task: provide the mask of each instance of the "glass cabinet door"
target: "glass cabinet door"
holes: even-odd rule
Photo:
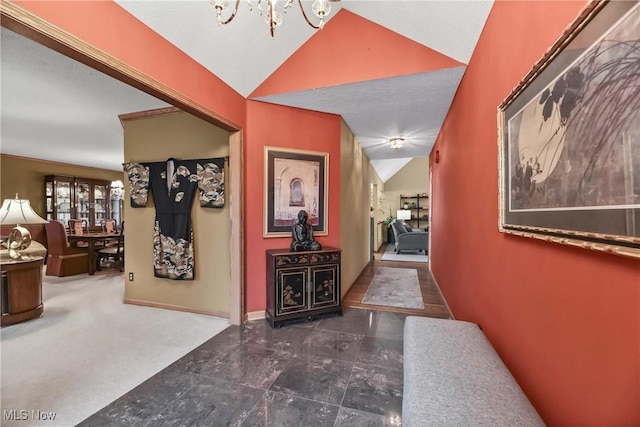
[[[102,224],[102,221],[107,218],[107,202],[108,204],[107,195],[108,197],[107,188],[105,185],[94,184],[94,214],[93,218],[92,225],[96,226]]]
[[[71,217],[73,205],[72,182],[62,182],[58,181],[56,188],[56,196],[55,204],[57,208],[57,218],[53,218],[62,222],[66,226],[68,226],[68,222]]]
[[[121,216],[121,209],[122,211],[121,202],[121,198],[116,194],[111,193],[111,203],[110,210],[112,219],[116,220],[115,221],[119,227],[122,221]]]
[[[49,221],[56,219],[54,216],[54,198],[53,194],[54,192],[53,188],[54,184],[52,181],[45,181],[45,201],[46,219]]]
[[[83,219],[87,221],[87,224],[89,224],[90,212],[90,185],[87,183],[78,182],[76,188],[76,214],[75,218],[79,219]]]

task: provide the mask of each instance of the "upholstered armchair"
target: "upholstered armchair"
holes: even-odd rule
[[[45,224],[48,244],[48,250],[46,271],[45,275],[63,277],[88,272],[89,258],[88,249],[71,246],[69,243],[65,226],[60,221],[52,220]]]
[[[395,252],[399,253],[402,251],[423,251],[428,254],[428,241],[429,233],[425,231],[417,229],[410,229],[402,220],[394,220],[391,224],[395,240]]]

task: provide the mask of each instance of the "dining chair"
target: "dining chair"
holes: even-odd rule
[[[118,232],[117,227],[117,223],[115,219],[104,219],[99,223],[101,223],[102,231],[106,233],[116,233]]]
[[[114,234],[114,235],[118,233],[117,223],[115,219],[104,219],[100,221],[101,230],[103,233]],[[107,239],[103,242],[105,246],[114,246],[118,244],[117,239]]]
[[[62,277],[72,275],[84,273],[88,273],[88,252],[87,248],[81,248],[70,245],[67,235],[67,230],[63,224],[56,220],[52,220],[45,224],[48,245],[47,252],[47,259],[45,275]]]
[[[118,268],[120,272],[124,271],[124,222],[123,220],[118,235],[117,244],[104,247],[98,250],[96,256],[96,271],[102,271],[102,263],[105,261],[109,261],[109,266],[112,268]]]
[[[88,221],[85,219],[68,219],[69,228],[69,232],[79,236],[81,236],[88,233]],[[77,241],[74,246],[85,248],[89,246],[88,242],[84,241]]]

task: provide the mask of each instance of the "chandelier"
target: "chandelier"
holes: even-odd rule
[[[274,29],[283,23],[283,14],[292,7],[294,0],[285,0],[282,9],[282,13],[278,12],[278,0],[257,0],[257,7],[261,16],[265,16],[265,22],[269,25],[271,37],[274,37]],[[331,10],[330,2],[340,1],[338,0],[315,0],[312,5],[312,12],[319,20],[318,25],[311,22],[304,9],[301,0],[297,0],[305,20],[313,29],[322,29],[325,23],[325,19],[329,14]],[[240,0],[235,0],[235,6],[228,17],[225,19],[221,16],[228,11],[230,0],[209,0],[209,2],[216,12],[218,23],[224,25],[230,23],[235,17],[238,11]],[[253,5],[252,0],[247,0],[249,7],[249,11],[253,10]]]
[[[390,138],[388,141],[391,147],[395,148],[393,149],[398,149],[402,147],[405,140],[404,138],[400,137],[396,137],[394,138]]]

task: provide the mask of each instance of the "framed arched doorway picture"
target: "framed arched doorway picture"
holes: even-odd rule
[[[281,237],[290,235],[292,226],[296,224],[298,212],[303,209],[307,212],[309,224],[313,227],[315,235],[327,235],[328,153],[288,149],[268,146],[265,149],[265,188],[264,237]]]

